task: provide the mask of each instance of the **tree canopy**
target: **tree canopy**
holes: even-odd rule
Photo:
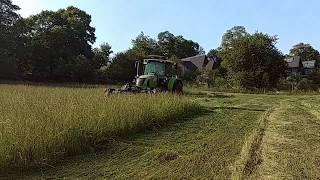
[[[158,34],[158,44],[163,55],[170,58],[174,56],[178,58],[184,58],[194,56],[201,54],[205,54],[202,48],[198,43],[191,40],[189,40],[185,39],[182,35],[176,36],[174,35],[168,31],[166,31]]]
[[[294,45],[292,49],[290,49],[290,55],[293,56],[300,56],[302,61],[319,60],[319,51],[315,49],[309,44],[301,43],[297,43],[299,44]]]
[[[108,66],[108,64],[110,61],[110,55],[113,53],[112,48],[108,43],[102,43],[99,48],[95,48],[93,49],[94,57],[94,66],[97,70],[98,69],[104,66]]]
[[[89,67],[91,64],[90,60],[94,56],[91,45],[95,42],[95,28],[90,26],[91,20],[91,16],[79,9],[74,7],[68,7],[65,9],[61,9],[57,11],[44,11],[37,15],[35,15],[25,19],[26,29],[25,35],[28,40],[27,48],[30,52],[31,65],[30,73],[34,79],[71,79],[76,76],[70,74],[70,71],[74,71],[72,65],[78,67],[82,65]],[[82,62],[78,64],[80,60]]]
[[[248,36],[249,34],[246,30],[246,28],[242,26],[236,26],[226,31],[222,38],[221,49],[225,49],[232,48],[232,46],[233,42],[244,37]]]
[[[159,46],[156,40],[146,35],[142,32],[136,37],[136,38],[132,40],[132,51],[135,51],[136,54],[140,56],[145,57],[149,55],[160,55],[161,53],[160,47]]]
[[[168,31],[164,31],[166,32],[160,32],[158,35],[157,39],[152,38],[144,34],[143,32],[137,36],[133,41],[132,39],[132,49],[136,51],[136,53],[142,56],[155,55],[159,55],[164,56],[168,58],[174,58],[172,57],[181,58],[179,59],[194,56],[200,54],[204,54],[204,52],[202,48],[198,43],[191,40],[186,40],[182,35],[176,36]]]
[[[284,62],[282,53],[276,48],[277,39],[276,37],[261,33],[256,33],[252,34],[247,33],[243,28],[239,28],[241,31],[241,36],[235,36],[238,38],[232,38],[229,40],[227,42],[229,48],[222,48],[220,53],[223,59],[222,66],[227,69],[229,78],[237,85],[242,87],[249,88],[269,88],[276,87],[279,80],[285,73],[285,69],[286,67]],[[222,46],[226,45],[223,40]],[[231,31],[227,31],[228,35]]]
[[[0,0],[0,56],[0,78],[15,78],[16,74],[16,52],[19,41],[18,39],[20,34],[19,35],[18,23],[21,19],[20,15],[16,13],[20,8],[12,3],[11,0]]]

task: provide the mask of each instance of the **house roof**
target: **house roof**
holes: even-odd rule
[[[299,68],[300,66],[300,57],[299,56],[295,56],[293,57],[289,57],[284,60],[288,63],[288,67],[291,68]]]
[[[201,69],[205,67],[206,63],[205,64],[206,59],[206,55],[199,55],[195,56],[182,59],[180,60],[183,62],[187,62],[185,61],[193,63],[197,68],[201,70]]]
[[[304,68],[311,68],[309,69],[315,68],[316,61],[314,60],[310,61],[306,61],[302,62]]]
[[[195,56],[182,59],[181,60],[181,65],[185,67],[183,68],[190,70],[188,71],[205,70],[211,70],[213,69],[216,62],[217,62],[217,58],[212,58],[208,57],[205,55],[199,55]]]
[[[189,61],[182,61],[181,64],[183,67],[190,71],[196,71],[198,68],[196,65]]]

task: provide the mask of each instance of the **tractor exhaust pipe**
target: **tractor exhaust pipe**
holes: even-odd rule
[[[140,63],[141,62],[137,61],[135,62],[136,74],[136,78],[140,77],[139,76],[140,64]]]

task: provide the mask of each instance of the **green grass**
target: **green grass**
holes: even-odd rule
[[[154,102],[167,102],[171,108],[171,103],[186,104],[180,112],[185,113],[191,103],[193,109],[198,106],[193,103],[200,104],[202,110],[198,112],[196,116],[187,115],[176,117],[176,110],[169,116],[162,117],[159,112],[160,119],[155,119],[151,122],[164,122],[150,129],[139,131],[143,126],[133,126],[133,133],[127,134],[127,127],[117,132],[117,136],[124,134],[126,138],[116,138],[105,143],[102,138],[98,142],[99,150],[91,153],[63,159],[59,164],[52,164],[52,168],[20,175],[14,173],[5,177],[32,179],[62,178],[71,179],[319,179],[320,145],[320,98],[316,95],[264,95],[248,94],[216,93],[205,91],[190,91],[185,98],[168,96],[144,97]],[[55,92],[61,95],[60,91],[77,94],[87,92],[80,104],[85,104],[96,96],[100,100],[108,102],[113,99],[105,99],[93,93],[99,94],[101,90],[93,89],[71,89],[57,89],[43,89],[44,92]],[[140,96],[121,96],[114,99],[123,100],[123,104],[134,99],[142,100]],[[16,88],[10,87],[6,94],[15,93]],[[86,136],[81,136],[75,142],[81,142]],[[82,111],[90,111],[90,107],[83,107]],[[140,115],[144,117],[146,111],[142,111]],[[29,94],[20,88],[24,95]],[[81,108],[78,103],[73,107]],[[157,105],[158,109],[166,106]],[[128,120],[128,115],[122,117]],[[66,94],[58,97],[65,98]],[[30,91],[34,92],[33,86]],[[90,113],[96,115],[100,113]],[[81,129],[78,125],[76,129]]]
[[[58,160],[71,156],[86,152],[91,152],[114,137],[123,137],[128,136],[133,133],[151,126],[164,124],[168,121],[177,119],[199,111],[199,106],[195,103],[183,98],[170,95],[163,95],[151,96],[147,95],[125,96],[121,95],[109,97],[104,97],[102,89],[63,88],[43,87],[26,86],[0,85],[0,170],[10,168],[14,168],[19,171],[34,167],[52,166]]]
[[[235,164],[242,157],[243,145],[249,140],[248,138],[260,125],[261,116],[276,103],[277,97],[252,96],[242,95],[214,94],[210,93],[209,96],[196,96],[191,98],[207,109],[206,113],[198,117],[177,121],[172,121],[164,127],[151,131],[144,132],[133,135],[127,140],[116,140],[110,146],[106,146],[101,153],[82,156],[72,159],[68,159],[60,166],[55,167],[48,171],[27,176],[26,178],[63,178],[72,179],[76,178],[135,179],[179,179],[183,178],[190,179],[194,178],[211,179],[227,179],[235,175],[239,168],[243,167],[242,162]]]
[[[316,96],[312,97],[298,97],[282,101],[279,107],[277,107],[269,119],[269,124],[261,145],[262,147],[261,158],[263,162],[257,166],[257,170],[250,175],[251,179],[320,179],[319,169],[320,165],[320,104],[319,102],[320,98]]]

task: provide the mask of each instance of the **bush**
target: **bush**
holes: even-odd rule
[[[297,85],[297,89],[300,90],[312,90],[312,81],[307,79],[302,79]]]
[[[312,81],[312,85],[313,89],[314,89],[318,90],[320,87],[320,73],[319,71],[315,71],[317,72],[312,73],[309,77],[308,79]]]
[[[294,82],[289,81],[286,79],[281,79],[278,84],[277,86],[279,90],[290,91],[294,89],[296,86],[292,83]]]

